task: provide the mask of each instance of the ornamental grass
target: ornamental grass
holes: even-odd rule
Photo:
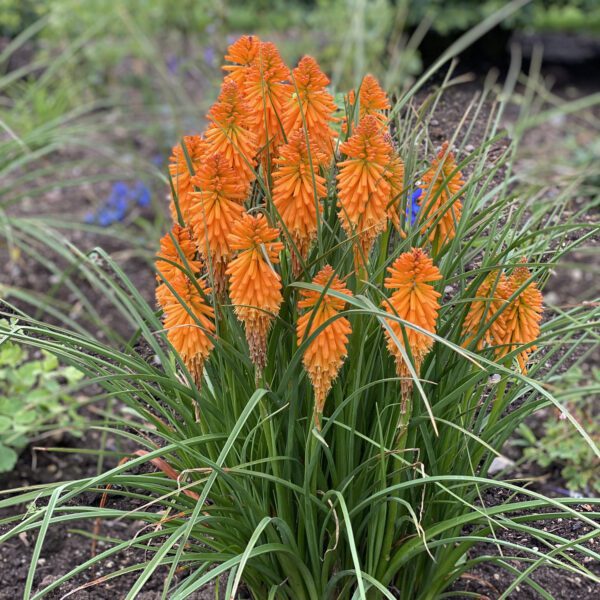
[[[228,48],[221,91],[202,135],[184,137],[174,148],[169,168],[172,221],[155,259],[158,307],[149,306],[107,254],[97,249],[96,262],[76,251],[77,267],[107,294],[137,332],[119,346],[101,342],[76,328],[46,327],[24,316],[6,335],[54,352],[74,364],[129,410],[102,423],[140,449],[94,478],[25,493],[18,500],[48,498],[48,506],[25,516],[4,538],[34,529],[40,530],[28,581],[30,590],[46,532],[58,520],[130,519],[144,522],[134,540],[114,540],[79,568],[46,585],[43,594],[55,591],[73,576],[133,545],[144,550],[142,562],[110,571],[103,579],[136,573],[128,598],[134,599],[160,567],[164,598],[183,600],[213,581],[216,597],[236,598],[241,589],[256,600],[432,599],[452,596],[454,587],[478,563],[486,560],[513,577],[507,593],[519,585],[541,588],[531,576],[541,564],[595,580],[585,561],[598,555],[586,543],[597,531],[597,501],[590,499],[590,512],[577,513],[570,498],[553,499],[488,472],[506,441],[527,415],[554,404],[596,451],[592,440],[552,393],[552,384],[577,347],[586,356],[599,310],[597,304],[545,310],[540,292],[557,260],[581,241],[559,244],[580,227],[576,214],[556,225],[570,200],[569,190],[547,199],[541,188],[517,187],[509,168],[527,117],[514,129],[515,143],[490,162],[490,147],[501,138],[498,115],[489,118],[488,136],[472,153],[465,152],[466,139],[451,131],[439,147],[428,138],[426,109],[416,110],[411,102],[418,86],[393,103],[374,76],[367,74],[354,92],[334,95],[315,58],[304,57],[290,70],[274,44],[246,35]],[[550,517],[583,521],[586,533],[571,541],[534,524]],[[105,492],[102,506],[72,506],[79,493],[92,490]],[[502,530],[518,531],[535,540],[533,546],[501,537]],[[501,551],[482,556],[469,551],[484,540]],[[500,489],[507,500],[489,505],[485,498]],[[117,495],[132,503],[131,510],[110,503]],[[146,462],[154,469],[135,470]]]

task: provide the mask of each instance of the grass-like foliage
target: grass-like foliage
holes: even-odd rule
[[[541,289],[559,259],[590,236],[570,202],[576,179],[550,199],[542,187],[520,183],[510,169],[518,142],[528,125],[549,117],[541,112],[531,119],[533,89],[524,90],[522,115],[508,136],[498,127],[517,75],[512,71],[488,118],[485,141],[467,153],[473,130],[451,138],[438,154],[428,138],[428,121],[451,76],[418,107],[414,88],[393,106],[372,78],[334,106],[314,61],[289,72],[272,47],[247,39],[248,67],[239,55],[210,118],[205,138],[185,139],[175,149],[171,170],[173,230],[164,237],[157,262],[159,312],[150,307],[116,264],[99,248],[91,258],[70,247],[62,253],[98,293],[105,294],[136,333],[123,348],[101,342],[77,325],[48,326],[19,311],[2,335],[49,351],[73,365],[130,411],[106,416],[113,429],[132,443],[132,454],[116,467],[92,478],[43,487],[0,501],[2,507],[36,499],[37,506],[3,537],[38,530],[25,596],[30,598],[37,564],[49,526],[85,518],[142,520],[149,524],[132,540],[119,541],[31,597],[40,598],[78,574],[130,547],[146,549],[144,562],[109,573],[103,579],[139,572],[127,598],[133,600],[156,570],[165,567],[164,598],[183,599],[213,580],[233,599],[242,585],[257,599],[440,598],[479,561],[488,560],[515,577],[507,591],[526,583],[550,598],[530,576],[542,564],[597,581],[584,558],[600,558],[585,542],[598,533],[596,509],[577,513],[572,499],[553,499],[488,474],[489,467],[517,426],[535,410],[555,404],[597,455],[593,441],[552,394],[552,382],[566,365],[583,360],[596,340],[597,303],[563,309],[548,307],[538,333]],[[533,524],[556,517],[581,520],[593,530],[570,541]],[[72,505],[79,493],[89,489],[106,491],[109,502],[100,507]],[[493,90],[487,86],[482,96],[465,109],[465,118],[478,119]],[[484,539],[497,545],[498,553],[470,559],[468,549]],[[534,548],[504,539],[499,532],[509,528],[536,539]],[[491,506],[483,502],[486,491],[498,488],[509,491],[509,501]],[[135,510],[110,508],[113,495],[145,501]],[[13,231],[44,238],[34,223],[14,221]],[[150,461],[158,470],[136,474],[136,467]],[[146,361],[148,346],[159,361]]]

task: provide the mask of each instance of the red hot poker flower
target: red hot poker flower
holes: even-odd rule
[[[340,370],[347,354],[348,337],[351,332],[350,322],[344,317],[338,317],[327,325],[311,342],[304,352],[303,363],[314,389],[315,399],[314,417],[316,426],[320,429],[321,418],[326,398],[332,385]],[[329,294],[329,290],[351,296],[351,293],[334,272],[332,266],[326,265],[313,279],[312,283],[328,288],[326,293],[304,289],[300,290],[301,299],[298,304],[299,308],[309,310],[299,318],[297,325],[297,338],[299,344],[345,308],[346,302]]]
[[[432,284],[443,277],[433,262],[421,248],[414,248],[409,252],[400,255],[388,270],[389,275],[385,280],[385,288],[396,290],[383,304],[385,311],[435,334],[440,293],[435,290]],[[405,348],[404,336],[401,323],[389,319],[388,324],[397,339],[392,337],[389,331],[385,328],[385,334],[388,340],[388,349],[395,358],[398,376],[404,378],[401,383],[403,401],[404,405],[412,390],[412,377],[400,350],[398,344]],[[419,375],[421,364],[433,345],[432,337],[406,326],[405,331],[415,370]]]
[[[317,220],[322,211],[321,199],[327,196],[325,180],[319,173],[319,164],[325,158],[311,143],[309,148],[306,141],[306,134],[302,129],[298,129],[290,137],[287,143],[280,148],[280,156],[274,160],[277,167],[272,176],[274,181],[272,198],[281,218],[303,260],[307,259],[309,250],[317,235]],[[300,273],[301,264],[294,251],[292,257],[294,277]]]
[[[235,308],[235,313],[244,324],[251,358],[256,368],[257,380],[266,366],[267,337],[271,324],[280,307],[282,301],[281,288],[281,279],[272,266],[279,262],[279,254],[283,249],[283,245],[278,240],[279,230],[270,227],[264,215],[252,216],[246,213],[235,225],[229,237],[230,247],[237,252],[237,256],[231,261],[226,271],[230,278],[229,294]]]
[[[387,211],[391,195],[391,187],[386,178],[386,174],[393,151],[390,143],[386,140],[378,122],[373,116],[366,116],[360,123],[349,140],[340,146],[340,150],[348,158],[339,163],[338,190],[339,217],[347,236],[358,235],[358,241],[355,247],[355,265],[362,265],[361,250],[366,259],[377,236],[387,227]]]
[[[329,161],[333,155],[333,140],[336,134],[329,124],[335,121],[333,115],[337,109],[333,97],[326,88],[330,81],[321,70],[315,59],[309,56],[304,56],[293,71],[294,92],[288,101],[283,118],[285,130],[288,136],[300,128],[306,128],[313,141],[324,154]]]
[[[213,152],[219,152],[224,155],[230,165],[236,172],[238,177],[242,176],[249,184],[255,177],[254,168],[256,164],[255,156],[257,152],[255,136],[248,128],[248,123],[250,114],[248,106],[243,98],[239,87],[232,78],[228,77],[224,81],[221,92],[217,102],[209,111],[208,118],[211,122],[205,134],[206,139],[210,144]]]

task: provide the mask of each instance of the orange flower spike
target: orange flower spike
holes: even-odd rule
[[[201,383],[204,364],[214,346],[211,338],[215,331],[213,308],[206,301],[192,281],[184,274],[180,272],[173,275],[169,281],[174,290],[180,297],[183,303],[167,288],[162,304],[164,312],[164,325],[169,340],[182,359],[198,387]],[[210,292],[201,279],[195,281],[206,295]],[[199,416],[196,411],[197,421]]]
[[[200,191],[191,194],[192,198],[190,219],[199,252],[213,270],[216,295],[222,296],[226,288],[226,266],[232,254],[228,238],[236,222],[240,220],[244,211],[243,203],[246,196],[246,185],[229,163],[223,154],[217,153],[208,157],[191,181]]]
[[[506,303],[511,293],[505,275],[491,272],[476,291],[476,296],[480,300],[474,300],[471,304],[463,325],[463,333],[466,337],[463,346],[468,346],[475,337],[484,324],[487,328],[477,344],[477,349],[481,351],[486,345],[493,346],[503,344],[503,335],[505,327],[505,311],[501,312],[496,318],[495,316]]]
[[[434,242],[437,238],[439,246],[455,238],[455,227],[460,219],[462,211],[462,203],[457,197],[465,184],[461,171],[457,171],[457,165],[453,154],[448,151],[448,142],[444,142],[437,156],[433,161],[431,167],[424,173],[420,187],[424,190],[421,199],[421,205],[423,209],[419,211],[420,219],[425,221],[420,232],[425,233],[442,213],[444,214],[429,234],[429,241]],[[454,198],[452,205],[447,204]]]
[[[232,78],[228,77],[224,82],[217,102],[209,111],[208,118],[211,122],[205,134],[206,140],[210,143],[212,151],[222,153],[228,161],[230,166],[249,183],[256,177],[253,168],[256,164],[255,157],[257,150],[254,134],[248,129],[249,110],[239,87]]]
[[[168,287],[164,284],[164,280],[170,280],[178,273],[183,272],[171,263],[175,263],[185,268],[185,264],[181,254],[183,254],[191,271],[198,274],[202,265],[201,261],[196,259],[197,252],[195,243],[192,237],[192,233],[190,228],[174,224],[170,233],[165,234],[160,241],[160,250],[156,257],[155,266],[157,273],[157,277],[158,285],[156,291],[157,302],[162,305],[164,296],[168,291]],[[179,250],[173,240],[173,237],[180,249]]]
[[[256,378],[260,377],[266,365],[267,335],[273,320],[279,309],[282,302],[281,279],[272,266],[279,262],[279,254],[283,249],[283,244],[277,240],[279,233],[277,229],[269,227],[267,220],[264,215],[252,216],[246,213],[235,225],[229,237],[230,247],[238,253],[228,266],[227,273],[230,277],[229,291],[236,315],[244,323],[251,359],[256,368]]]
[[[289,70],[283,61],[275,45],[269,42],[261,42],[255,61],[249,68],[244,83],[244,93],[250,110],[249,127],[256,134],[259,152],[267,145],[267,139],[274,148],[283,141],[282,121],[286,106],[293,91],[292,86],[288,82],[290,75]]]
[[[401,226],[400,219],[401,194],[404,188],[404,164],[400,157],[394,151],[384,173],[384,177],[390,186],[390,198],[387,207],[387,215],[395,228],[399,231]]]
[[[539,337],[540,327],[543,311],[542,295],[535,282],[531,282],[511,301],[505,312],[505,318],[504,347],[498,348],[497,355],[501,357],[521,346],[531,344]],[[511,295],[523,285],[531,276],[529,269],[523,265],[515,269],[508,282]],[[526,364],[529,356],[537,347],[530,346],[518,354],[517,358],[522,372],[526,373]]]
[[[321,418],[326,398],[347,354],[348,338],[351,332],[350,322],[344,317],[339,317],[327,325],[310,343],[303,355],[303,364],[313,386],[315,395],[315,407],[314,414],[316,427],[320,429]],[[312,280],[313,284],[328,288],[324,295],[319,291],[300,289],[302,298],[298,303],[299,308],[309,310],[298,318],[297,329],[298,345],[329,320],[345,308],[345,301],[328,294],[329,290],[348,295],[352,294],[334,272],[332,266],[326,265]]]
[[[363,79],[359,93],[359,113],[360,119],[368,115],[372,115],[382,124],[386,122],[387,118],[385,112],[391,108],[390,103],[386,94],[375,77],[368,73]]]
[[[325,178],[319,174],[319,164],[325,158],[311,143],[308,147],[306,140],[306,134],[302,129],[298,129],[290,137],[287,143],[280,148],[280,156],[273,162],[278,166],[273,174],[274,185],[272,195],[274,204],[280,215],[282,220],[303,260],[307,259],[309,250],[317,235],[317,205],[320,216],[323,210],[321,201],[327,194]],[[293,273],[295,277],[300,273],[301,264],[294,252],[292,255]]]
[[[260,46],[260,40],[257,36],[249,35],[251,36],[243,35],[229,47],[224,59],[235,64],[232,65],[226,65],[222,67],[237,84],[243,85],[247,72],[248,67],[255,62]]]
[[[340,146],[341,152],[347,156],[346,160],[338,163],[339,171],[337,178],[338,182],[339,216],[342,225],[348,236],[358,235],[358,242],[365,257],[367,257],[377,236],[386,228],[388,206],[390,202],[391,187],[385,176],[393,150],[390,143],[386,140],[375,117],[367,115],[359,124],[351,138]],[[362,262],[361,254],[355,245],[355,263],[358,267]]]
[[[432,284],[443,277],[433,262],[421,248],[414,248],[399,256],[388,270],[389,275],[385,280],[385,287],[396,291],[382,304],[387,312],[431,332],[435,332],[437,316],[440,306],[438,300],[441,294],[435,290]],[[396,340],[392,338],[388,329],[384,330],[388,341],[387,346],[390,353],[395,357],[398,377],[404,378],[401,382],[402,397],[404,406],[412,390],[412,381],[410,373],[398,346],[398,342],[405,347],[401,323],[388,319],[388,324],[394,333]],[[416,373],[419,374],[421,365],[433,344],[432,338],[407,326],[405,331]]]
[[[312,139],[325,155],[328,160],[333,156],[333,138],[337,135],[329,124],[335,121],[333,115],[337,109],[333,96],[327,91],[326,87],[330,82],[328,78],[321,70],[316,60],[309,56],[304,56],[293,71],[293,93],[288,101],[283,118],[285,131],[289,135],[298,129],[306,127]]]
[[[190,193],[194,191],[191,181],[193,174],[199,167],[204,157],[209,150],[208,143],[200,136],[187,136],[182,139],[187,152],[187,158],[181,143],[174,146],[172,150],[172,154],[169,160],[169,171],[173,188],[177,196],[180,211],[185,222],[189,214],[191,199]],[[178,223],[178,218],[177,211],[173,200],[171,197],[170,210],[173,222]],[[190,167],[188,163],[188,157],[192,167],[193,173],[190,173]]]

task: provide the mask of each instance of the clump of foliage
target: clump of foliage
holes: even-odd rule
[[[71,366],[61,366],[55,355],[45,352],[42,359],[32,359],[25,348],[3,336],[0,340],[0,472],[10,471],[15,465],[20,451],[30,442],[49,432],[64,428],[75,431],[82,422],[77,412],[79,405],[76,399],[65,391],[65,385],[75,385],[83,376],[82,372]],[[2,320],[2,326],[11,326],[7,320]]]
[[[597,532],[597,510],[578,514],[569,498],[555,500],[488,475],[490,464],[523,419],[543,406],[555,405],[597,456],[594,441],[544,385],[578,347],[587,353],[600,309],[596,302],[550,313],[542,324],[540,291],[558,259],[588,238],[587,233],[569,241],[581,215],[568,213],[572,188],[547,198],[543,190],[519,186],[510,169],[516,146],[509,144],[491,157],[491,147],[507,134],[498,128],[509,84],[489,119],[486,140],[467,153],[470,128],[436,149],[428,138],[428,112],[444,91],[437,91],[420,107],[411,102],[419,84],[393,105],[375,77],[367,76],[337,104],[328,89],[328,78],[314,59],[306,56],[290,71],[274,44],[246,35],[228,48],[225,80],[203,136],[188,136],[175,146],[169,165],[172,225],[156,256],[158,314],[102,249],[88,257],[69,245],[72,261],[97,293],[104,293],[136,333],[118,348],[65,320],[66,327],[50,327],[24,314],[10,337],[62,355],[130,409],[112,417],[113,429],[140,447],[115,467],[91,479],[55,485],[0,502],[0,508],[46,495],[48,504],[18,523],[0,539],[39,529],[25,592],[30,593],[46,532],[54,523],[89,518],[144,520],[147,524],[132,543],[145,545],[146,558],[138,564],[113,570],[102,579],[138,572],[127,598],[135,598],[159,567],[165,567],[164,596],[179,600],[224,577],[227,597],[235,597],[242,583],[255,599],[436,598],[483,559],[469,555],[473,546],[485,539],[502,551],[484,559],[516,576],[505,593],[524,583],[541,590],[530,574],[543,564],[598,580],[583,561],[594,554],[585,542]],[[68,505],[82,492],[101,488],[110,496],[145,499],[138,509]],[[532,525],[541,517],[579,518],[593,530],[573,541]],[[132,544],[121,540],[48,585],[41,593],[49,593]],[[528,498],[489,506],[482,499],[497,486]],[[501,538],[502,529],[524,530],[537,541],[534,547]],[[142,462],[156,465],[160,473],[134,472]],[[526,129],[526,119],[511,130],[517,141]],[[466,110],[478,116],[484,98]]]
[[[545,469],[552,466],[559,466],[568,489],[574,492],[600,495],[600,460],[580,436],[575,435],[568,422],[560,418],[547,420],[544,424],[543,435],[538,439],[528,427],[521,426],[520,431],[529,447],[525,448],[524,457]],[[596,444],[600,444],[600,421],[597,407],[592,399],[598,394],[600,381],[600,370],[596,369],[592,376],[594,381],[587,386],[581,371],[576,369],[567,380],[570,385],[570,390],[574,390],[581,398],[579,402],[571,405],[571,413],[582,425]]]

